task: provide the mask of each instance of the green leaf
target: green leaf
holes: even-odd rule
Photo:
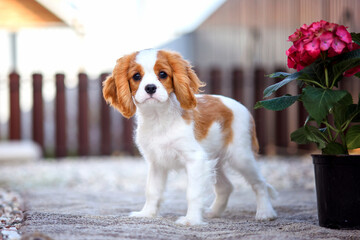
[[[334,155],[343,154],[348,154],[347,149],[342,145],[338,143],[334,142],[331,142],[327,144],[325,148],[322,149],[322,154]]]
[[[348,119],[351,119],[351,122],[360,122],[360,106],[356,104],[353,104],[349,106],[347,111],[346,113],[346,117],[347,115]]]
[[[266,88],[264,91],[264,98],[268,97],[271,95],[280,88],[291,82],[295,80],[299,80],[300,82],[304,82],[309,81],[316,82],[320,84],[324,74],[323,71],[323,64],[321,59],[318,59],[310,65],[306,67],[300,71],[290,74],[289,73],[279,72],[272,74],[268,75],[273,78],[286,76],[283,80]]]
[[[341,100],[347,95],[347,91],[341,90],[336,90],[317,88],[311,86],[307,86],[307,87],[303,89],[303,94],[302,99],[304,106],[311,117],[313,117],[319,125],[327,115],[332,107]]]
[[[353,41],[357,44],[360,45],[360,33],[358,33],[352,32],[351,34],[350,32]]]
[[[357,72],[354,76],[358,77],[359,79],[360,77],[360,71],[358,74]]]
[[[326,141],[322,132],[318,129],[316,127],[307,125],[298,129],[292,133],[291,134],[291,141],[293,141],[299,144],[301,144],[316,143],[319,149],[321,149],[325,148],[327,142]]]
[[[343,124],[348,120],[351,118],[351,113],[352,115],[353,111],[351,111],[353,103],[352,98],[352,96],[347,91],[347,93],[333,108],[334,120],[335,126],[339,129],[341,128],[342,124]]]
[[[277,72],[267,75],[267,77],[272,78],[285,78],[290,75],[291,75],[291,73],[283,72]]]
[[[290,137],[291,139],[291,141],[293,141],[299,144],[308,144],[312,142],[307,138],[307,133],[304,126],[298,129],[291,133]]]
[[[350,69],[360,65],[360,49],[358,49],[353,51],[342,54],[338,56],[333,57],[330,62],[335,62],[335,63],[332,68],[333,68],[333,72],[334,76],[333,79],[337,79],[342,76],[344,72]]]
[[[303,73],[301,72],[296,72],[292,74],[287,76],[286,78],[279,82],[268,87],[264,90],[264,98],[269,97],[271,95],[280,88],[285,85],[293,81],[294,80],[298,79]]]
[[[347,133],[346,134],[346,141],[348,149],[351,149],[360,148],[360,125],[355,125],[351,127],[350,127]]]
[[[276,98],[265,100],[257,102],[255,106],[255,109],[263,107],[269,110],[280,111],[285,109],[290,106],[294,103],[299,99],[300,95],[297,96],[285,95],[277,98]]]
[[[338,103],[341,105],[349,105],[353,104],[353,100],[351,94],[347,91],[345,89],[346,94]]]

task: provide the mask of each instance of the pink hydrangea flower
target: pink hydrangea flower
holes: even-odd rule
[[[311,64],[317,59],[322,56],[326,56],[331,57],[360,48],[357,44],[353,43],[350,33],[347,30],[345,26],[327,22],[323,20],[313,23],[310,25],[304,24],[301,28],[296,30],[293,34],[289,36],[289,41],[293,42],[293,45],[285,52],[288,57],[288,67],[296,69],[298,71]],[[346,76],[351,76],[360,71],[360,66],[354,67],[343,74]]]
[[[325,32],[319,37],[320,41],[320,50],[322,51],[326,51],[330,48],[333,41],[333,34],[330,32]]]

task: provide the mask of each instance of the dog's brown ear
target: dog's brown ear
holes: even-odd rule
[[[175,52],[167,51],[159,51],[166,56],[167,60],[171,67],[173,71],[173,79],[174,91],[177,98],[182,108],[188,110],[195,108],[197,103],[196,101],[195,94],[199,92],[199,88],[206,85],[202,82],[201,82],[193,70],[192,67],[188,61],[184,60],[180,54]]]
[[[111,105],[120,111],[120,112],[124,117],[129,118],[133,116],[136,111],[136,107],[133,101],[129,84],[128,73],[130,61],[134,59],[135,54],[127,55],[117,60],[117,63],[114,69],[112,74],[103,82],[103,95],[106,101]]]

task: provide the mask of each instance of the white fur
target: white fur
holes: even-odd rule
[[[208,217],[219,217],[226,207],[229,196],[233,189],[232,185],[225,175],[223,168],[224,163],[228,161],[233,168],[241,173],[252,187],[257,197],[257,208],[256,219],[261,220],[275,219],[276,214],[272,207],[269,197],[275,195],[275,190],[265,182],[258,169],[252,149],[251,134],[251,116],[247,109],[242,105],[234,100],[221,96],[217,96],[233,113],[234,117],[232,127],[234,137],[232,143],[225,147],[221,130],[220,124],[216,122],[212,125],[206,138],[199,142],[195,139],[194,130],[194,125],[187,122],[181,116],[182,110],[174,92],[169,96],[153,71],[153,67],[156,61],[156,50],[146,50],[138,54],[136,62],[143,66],[145,73],[135,98],[137,109],[136,113],[138,124],[136,131],[136,142],[141,153],[149,164],[149,170],[146,189],[146,203],[141,211],[130,213],[134,217],[153,217],[157,215],[167,178],[168,171],[172,169],[185,168],[188,176],[187,198],[188,202],[188,208],[186,216],[179,218],[177,223],[187,225],[203,224],[202,212],[203,212],[205,190],[214,183],[213,177],[216,170],[216,178],[215,189],[216,197],[208,213]],[[144,86],[150,83],[157,85],[159,93],[152,102],[145,100],[149,97],[144,90]]]

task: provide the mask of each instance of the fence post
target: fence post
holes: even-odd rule
[[[234,99],[242,103],[244,103],[244,98],[243,89],[244,85],[243,70],[239,68],[234,68],[232,72],[232,95]]]
[[[104,73],[100,75],[100,85],[101,95],[100,93],[101,103],[101,154],[104,155],[110,155],[111,153],[111,133],[110,129],[111,127],[110,112],[110,108],[106,102],[103,96],[102,91],[102,85],[106,78],[109,74],[105,73]]]
[[[122,137],[123,143],[123,150],[127,153],[131,155],[134,155],[134,151],[133,136],[133,130],[134,126],[132,117],[131,119],[129,119],[123,118],[123,139]]]
[[[13,72],[9,75],[10,85],[10,108],[9,139],[12,140],[20,140],[21,138],[21,122],[20,118],[21,114],[20,109],[20,101],[19,97],[20,77],[17,73]]]
[[[268,143],[267,139],[268,133],[266,125],[266,121],[267,122],[265,109],[261,108],[263,109],[259,109],[255,110],[254,114],[254,118],[256,125],[258,141],[260,146],[259,154],[265,154],[266,152],[267,147]],[[254,102],[258,101],[263,98],[263,91],[265,88],[265,72],[263,68],[258,67],[255,69],[254,76],[255,100]]]
[[[65,98],[65,88],[64,81],[65,77],[64,74],[56,74],[56,151],[55,155],[59,158],[67,156],[66,137],[66,119]]]
[[[353,80],[357,80],[359,79],[354,79],[354,77],[347,77],[345,81],[341,81],[339,85],[339,87],[341,90],[345,90],[349,91],[352,96],[357,96],[357,94],[352,92],[354,90],[358,90],[355,85],[355,81]],[[356,99],[352,99],[355,100],[356,102]]]
[[[88,128],[88,91],[87,93],[88,87],[88,79],[87,75],[83,73],[79,73],[78,77],[79,81],[78,92],[78,154],[81,156],[87,156],[89,153],[89,149]]]
[[[221,94],[222,90],[221,72],[221,70],[217,68],[212,68],[210,71],[210,78],[211,90],[211,94]]]
[[[32,131],[33,141],[37,143],[41,146],[43,152],[44,152],[43,123],[43,108],[42,87],[42,82],[43,78],[41,74],[34,74],[32,75],[33,83],[33,102],[32,125],[33,127]]]
[[[285,109],[281,111],[276,111],[275,116],[276,128],[276,132],[275,143],[277,148],[277,152],[281,154],[287,153],[288,144],[290,139],[289,137],[288,130],[289,127],[287,113],[287,109]],[[286,85],[277,90],[275,94],[275,97],[279,97],[284,95],[288,93],[287,88],[288,90],[288,86]],[[287,71],[281,68],[277,68],[274,72],[284,72]],[[277,82],[281,79],[276,79],[276,83]]]

